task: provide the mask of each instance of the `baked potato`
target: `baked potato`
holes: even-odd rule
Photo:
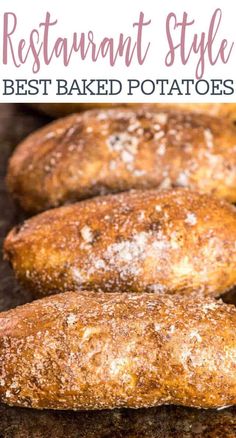
[[[136,408],[172,404],[203,408],[218,408],[236,404],[236,307],[214,300],[195,300],[178,296],[162,297],[158,294],[136,294],[122,293],[110,294],[91,292],[85,293],[68,292],[39,300],[0,314],[0,401],[11,405],[44,409],[106,409],[127,407]]]
[[[232,202],[236,202],[236,128],[227,119],[199,114],[167,110],[159,111],[151,106],[146,106],[135,109],[128,108],[90,111],[58,120],[33,133],[20,144],[14,152],[9,164],[7,183],[10,191],[23,208],[31,213],[98,195],[125,191],[131,189],[166,188],[182,186],[208,193]]]
[[[182,110],[190,112],[197,112],[215,116],[223,117],[227,117],[234,122],[236,119],[236,103],[168,103],[157,103],[152,105],[158,109],[167,108],[172,108],[177,111]],[[89,109],[100,108],[106,108],[120,106],[133,107],[137,107],[144,104],[136,104],[128,103],[124,104],[104,103],[33,103],[35,104],[30,104],[30,106],[51,116],[56,117],[64,116],[75,112],[84,111]]]
[[[21,284],[33,293],[35,297],[68,290],[92,290],[110,292],[118,291],[175,293],[188,294],[196,292],[216,297],[236,285],[236,208],[224,201],[184,189],[174,189],[161,192],[157,190],[135,191],[95,198],[71,205],[50,210],[30,219],[13,229],[8,235],[4,244],[5,257],[9,260]]]

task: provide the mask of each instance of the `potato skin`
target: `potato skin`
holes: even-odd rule
[[[234,122],[236,119],[236,103],[181,103],[169,104],[165,103],[165,104],[156,103],[152,104],[156,109],[171,108],[177,111],[179,110],[181,111],[196,112],[214,116],[227,117]],[[100,103],[33,103],[35,104],[30,104],[30,106],[49,115],[54,117],[65,116],[72,113],[97,108],[106,108],[119,106],[131,107],[129,108],[138,107],[142,106],[139,104],[118,104],[110,103],[112,104]],[[141,104],[145,107],[147,105]],[[151,106],[148,103],[147,106]]]
[[[172,404],[206,408],[215,408],[236,404],[236,311],[235,307],[211,300],[190,300],[179,296],[162,297],[158,294],[139,294],[119,293],[113,294],[68,292],[39,300],[0,314],[0,401],[12,405],[25,407],[57,409],[100,409],[128,407],[135,408]]]
[[[55,118],[69,115],[78,112],[94,109],[107,109],[115,107],[128,107],[130,104],[110,103],[99,103],[94,103],[31,103],[27,105],[31,107],[50,116]],[[130,105],[133,106],[133,104]]]
[[[164,406],[155,408],[132,410],[125,409],[117,410],[91,411],[78,412],[42,411],[30,409],[6,407],[2,405],[0,408],[0,415],[1,419],[0,428],[1,437],[4,438],[84,438],[207,438],[235,438],[236,428],[236,408],[234,407],[218,411],[214,410],[203,410],[171,406]]]
[[[179,296],[162,297],[158,294],[124,294],[84,293],[68,292],[33,302],[1,314],[0,319],[0,401],[15,406],[52,409],[105,409],[125,407],[136,408],[171,404],[207,408],[215,408],[236,404],[236,308],[232,306],[209,300],[190,300]]]
[[[171,108],[175,110],[185,111],[190,112],[195,112],[213,116],[222,117],[226,117],[232,122],[236,122],[236,103],[176,103],[174,104],[171,103],[167,104],[156,104],[157,106],[162,105],[166,108]]]
[[[125,191],[131,189],[164,188],[175,186],[184,186],[205,193],[209,193],[232,202],[236,202],[236,128],[226,119],[199,114],[166,110],[161,111],[152,106],[147,105],[138,109],[127,108],[104,110],[95,110],[73,115],[56,121],[30,135],[18,147],[10,160],[7,179],[9,189],[24,209],[30,212],[37,212],[53,207],[98,195]]]
[[[36,296],[40,296],[67,290],[101,290],[105,292],[153,292],[190,294],[194,292],[217,296],[236,285],[236,209],[231,205],[208,196],[184,189],[176,189],[162,192],[156,190],[138,191],[100,197],[45,212],[24,222],[21,226],[13,229],[6,238],[4,245],[5,256],[11,263],[19,281]]]

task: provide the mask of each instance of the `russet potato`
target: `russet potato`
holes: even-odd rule
[[[182,186],[223,198],[233,203],[236,199],[236,128],[227,119],[200,114],[168,110],[161,111],[147,105],[138,109],[126,108],[88,111],[55,121],[30,135],[18,146],[10,160],[7,179],[9,190],[24,209],[32,213],[98,195],[126,191],[132,189],[167,188]]]
[[[207,408],[218,408],[236,404],[236,375],[235,371],[236,329],[236,307],[210,300],[195,300],[178,296],[162,297],[158,294],[134,294],[122,293],[110,294],[86,292],[82,293],[68,292],[39,300],[0,314],[0,401],[14,406],[55,409],[100,409],[128,407],[137,408],[170,404]]]
[[[175,293],[188,294],[195,292],[213,296],[217,296],[233,287],[236,283],[236,209],[232,205],[209,196],[183,189],[161,191],[156,190],[136,191],[101,197],[47,211],[26,221],[12,230],[6,238],[4,246],[5,256],[10,262],[19,281],[36,296],[40,296],[67,290],[92,290],[110,292],[151,292],[158,291],[164,294]]]

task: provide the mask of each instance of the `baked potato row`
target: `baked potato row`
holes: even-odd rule
[[[53,122],[30,135],[15,150],[9,164],[7,183],[10,191],[23,208],[32,213],[98,195],[135,189],[166,188],[181,186],[188,187],[232,202],[236,202],[236,127],[225,118],[215,117],[204,114],[167,110],[160,111],[152,105],[144,105],[137,108],[118,108],[103,110],[95,110],[73,115]]]

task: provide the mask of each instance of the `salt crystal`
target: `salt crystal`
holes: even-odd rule
[[[154,137],[156,141],[157,140],[163,138],[165,134],[164,131],[160,131],[156,133],[155,133]]]
[[[187,225],[192,225],[192,226],[196,224],[197,223],[197,219],[195,214],[193,213],[187,213],[187,218],[186,216],[185,223],[189,224]]]
[[[86,242],[91,243],[93,240],[93,233],[90,227],[86,225],[81,229],[80,233],[81,232],[82,237]]]
[[[88,133],[92,133],[93,132],[93,128],[89,126],[89,127],[86,128],[86,132]]]
[[[168,119],[167,114],[163,113],[157,113],[159,114],[155,114],[155,119],[160,125],[164,125],[166,124]]]
[[[77,320],[77,316],[76,315],[72,313],[73,314],[68,315],[67,319],[67,323],[69,326],[74,324]]]
[[[109,165],[109,169],[111,170],[115,170],[117,168],[117,164],[115,160],[111,160],[113,161],[110,161]]]
[[[99,259],[95,261],[94,265],[96,269],[105,269],[106,265],[104,261],[105,260]]]
[[[188,173],[182,172],[178,175],[178,177],[176,181],[177,185],[184,187],[188,186],[189,180],[189,178],[187,174]]]
[[[199,342],[203,341],[202,340],[202,338],[198,332],[199,331],[193,330],[190,332],[189,338],[190,336],[190,339],[194,339],[194,338]]]
[[[55,137],[55,133],[54,132],[50,132],[46,134],[44,138],[45,139],[50,139]]]
[[[166,145],[162,143],[161,143],[157,151],[157,154],[161,156],[163,156],[165,154],[166,150]],[[156,136],[155,137],[156,139]]]
[[[158,332],[159,331],[161,330],[162,326],[162,325],[158,323],[154,323],[154,330]]]
[[[140,177],[146,175],[147,172],[144,170],[135,169],[133,172],[133,175],[137,177]]]
[[[159,186],[159,189],[164,189],[162,190],[170,188],[172,184],[171,183],[171,179],[168,177],[167,177],[163,179]]]
[[[76,268],[73,268],[71,272],[72,272],[72,277],[75,282],[80,285],[83,283],[84,279],[82,274],[80,270]]]
[[[134,156],[129,152],[125,150],[123,152],[122,150],[121,156],[122,160],[126,163],[130,163],[134,161]]]
[[[213,146],[213,137],[212,133],[209,129],[205,129],[204,131],[204,135],[206,143],[208,148],[212,148]]]

